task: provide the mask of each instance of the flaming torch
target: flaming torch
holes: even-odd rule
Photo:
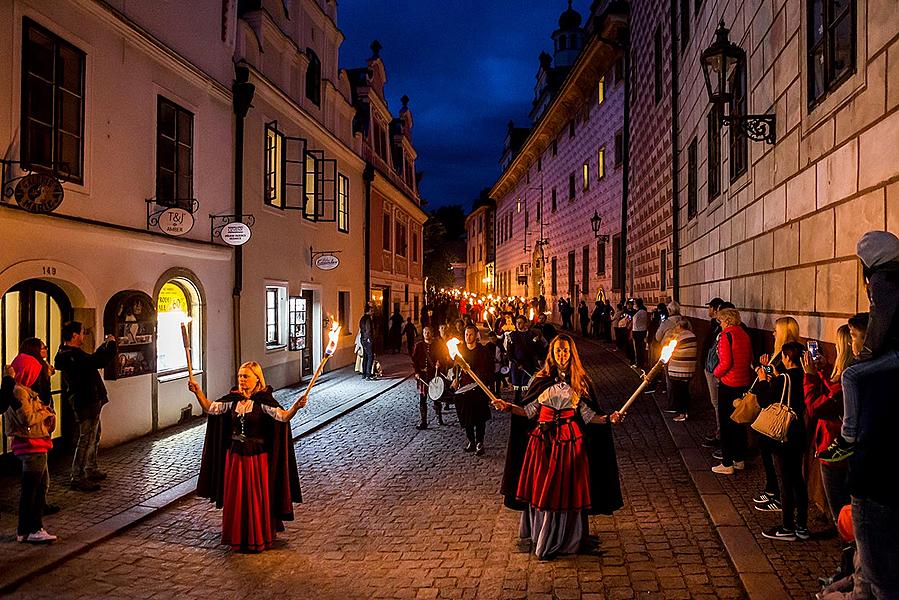
[[[459,339],[452,338],[446,342],[450,357],[474,380],[474,381],[487,395],[491,403],[495,406],[500,402],[487,386],[483,382],[472,370],[470,366],[462,356],[458,349]]]
[[[192,321],[191,317],[185,315],[180,324],[184,349],[187,365],[189,380],[191,383],[195,383],[193,376],[191,348],[190,343],[190,337],[188,329],[188,324]]]
[[[332,321],[331,328],[328,335],[329,341],[321,361],[307,387],[304,395],[308,397],[308,395],[327,362],[334,353],[336,349],[341,328],[341,327],[336,321]]]
[[[638,398],[649,384],[659,375],[671,358],[677,345],[677,340],[672,339],[662,350],[660,359],[649,371],[643,374],[641,384],[619,411],[623,416],[634,401]]]
[[[529,310],[529,321],[533,322],[534,320],[535,312],[533,307],[532,306]]]

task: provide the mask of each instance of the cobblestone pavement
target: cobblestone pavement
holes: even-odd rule
[[[195,476],[199,469],[206,420],[196,418],[189,422],[101,452],[99,464],[109,476],[101,491],[89,494],[71,491],[67,486],[71,456],[60,456],[51,461],[51,485],[49,501],[63,508],[58,514],[45,518],[46,529],[60,537],[60,545],[69,537],[120,513]],[[308,404],[292,422],[294,432],[339,406],[389,387],[411,371],[411,363],[405,354],[380,357],[385,377],[375,382],[364,382],[350,367],[323,374]],[[43,552],[40,547],[16,544],[15,535],[19,488],[18,473],[14,469],[0,477],[0,573],[11,564]],[[274,393],[282,405],[289,405],[302,388],[285,388]]]
[[[462,453],[464,436],[451,416],[449,425],[416,431],[417,409],[413,382],[408,381],[302,440],[295,446],[306,501],[274,550],[258,555],[235,554],[219,546],[220,513],[201,500],[190,497],[31,581],[13,593],[17,598],[211,598],[537,598],[742,598],[745,594],[655,405],[643,401],[632,409],[627,422],[615,431],[626,506],[613,517],[592,517],[591,530],[602,538],[602,556],[574,555],[543,563],[517,547],[518,513],[503,509],[498,491],[509,417],[499,414],[488,424],[486,457]],[[600,384],[603,403],[609,410],[619,405],[636,383],[636,375],[602,350],[587,358],[590,373]]]

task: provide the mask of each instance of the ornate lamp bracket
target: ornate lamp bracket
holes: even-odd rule
[[[773,113],[764,115],[726,116],[721,116],[721,123],[731,127],[736,126],[750,139],[754,141],[763,141],[774,146],[776,142],[776,117]]]

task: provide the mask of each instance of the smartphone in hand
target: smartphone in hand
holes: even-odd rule
[[[814,340],[809,341],[807,345],[811,360],[815,360],[820,356],[818,342]]]

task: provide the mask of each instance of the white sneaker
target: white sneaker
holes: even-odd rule
[[[726,466],[721,464],[711,468],[711,471],[717,474],[726,475],[734,475],[734,466]]]
[[[745,462],[743,461],[734,461],[733,466],[734,470],[743,470],[745,467]]]
[[[43,528],[38,531],[34,533],[29,534],[25,541],[29,543],[51,543],[57,540],[58,537],[50,534]]]
[[[18,535],[17,533],[16,537],[16,541],[19,543],[21,543],[25,542],[25,540],[26,536]]]

